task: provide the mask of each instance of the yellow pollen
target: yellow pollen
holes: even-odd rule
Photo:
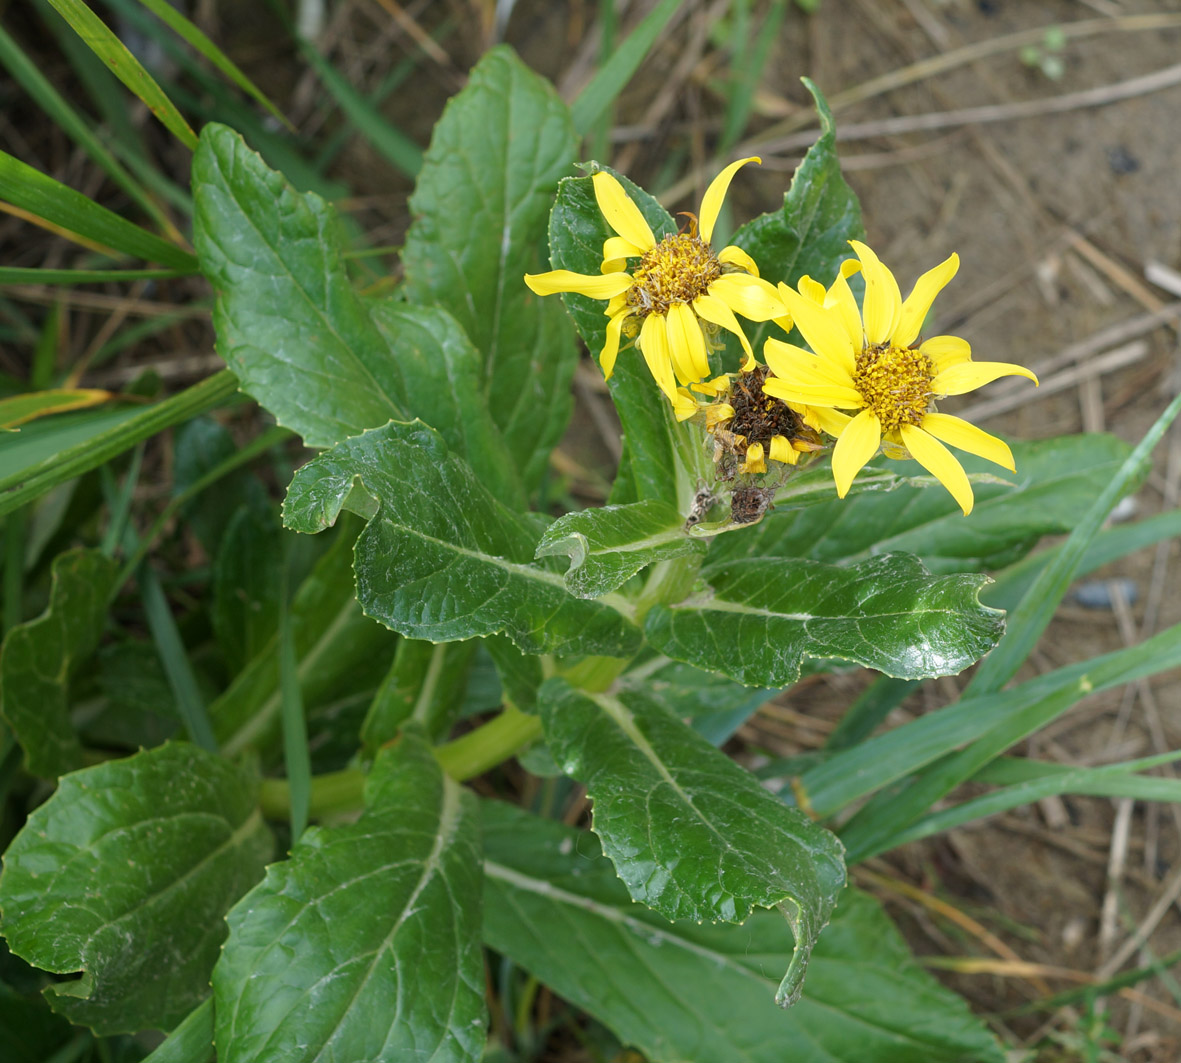
[[[666,315],[671,305],[690,302],[706,292],[710,284],[723,274],[722,265],[705,242],[694,235],[682,233],[665,237],[644,255],[638,267],[633,272],[633,286],[626,294],[626,299],[634,314],[644,317],[652,313]]]
[[[904,424],[919,425],[930,408],[931,390],[934,368],[930,358],[914,348],[900,348],[883,344],[867,347],[857,355],[853,383],[869,408],[877,415],[884,431],[891,431]]]

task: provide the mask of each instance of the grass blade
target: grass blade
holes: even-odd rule
[[[196,150],[197,136],[177,108],[143,66],[110,29],[82,0],[48,0],[79,36],[133,94],[137,96],[173,135],[191,150]]]
[[[92,121],[78,113],[29,59],[9,34],[0,26],[0,62],[53,121],[92,158],[97,165],[164,231],[179,239],[179,234],[171,222],[148,192],[123,166],[93,132]]]
[[[181,248],[135,225],[80,193],[0,150],[0,198],[22,210],[90,241],[130,256],[160,263],[185,273],[198,273],[196,257]]]
[[[9,267],[0,267],[0,286],[8,285],[35,284],[75,286],[81,284],[118,282],[151,279],[167,279],[190,275],[184,271],[158,269],[124,270],[46,269]]]
[[[103,404],[117,397],[113,392],[97,389],[62,388],[44,390],[16,396],[0,400],[0,429],[13,429],[44,416],[84,409]]]
[[[177,1026],[170,1032],[165,1040],[141,1062],[143,1063],[206,1063],[214,1058],[213,1034],[214,1030],[213,999],[210,995],[199,1005]]]
[[[293,842],[299,839],[307,825],[310,807],[311,781],[311,767],[304,710],[292,624],[288,586],[288,574],[291,566],[289,557],[284,567],[279,630],[280,699],[285,767],[289,787],[290,821]]]
[[[881,675],[852,703],[826,741],[824,749],[826,753],[834,753],[854,746],[865,740],[906,697],[921,685],[920,681],[903,680]]]
[[[576,132],[583,137],[592,130],[596,122],[610,107],[644,60],[654,43],[681,6],[680,0],[662,0],[641,22],[600,68],[570,106]]]
[[[227,56],[198,28],[165,0],[138,0],[141,4],[156,16],[195,50],[204,57],[232,82],[253,98],[290,131],[294,133],[296,129],[281,112]]]

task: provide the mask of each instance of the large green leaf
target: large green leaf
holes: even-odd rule
[[[566,555],[571,562],[565,578],[567,588],[578,597],[595,598],[615,590],[643,568],[653,563],[693,553],[705,554],[705,542],[689,538],[685,526],[685,518],[667,503],[651,499],[627,505],[612,505],[570,513],[560,518],[546,529],[537,548],[537,557]]]
[[[333,524],[357,481],[376,504],[376,514],[359,538],[354,556],[358,596],[366,613],[407,637],[449,642],[504,632],[525,652],[627,656],[639,649],[640,633],[630,621],[631,604],[611,594],[601,601],[584,601],[571,596],[554,568],[532,563],[537,536],[534,522],[506,508],[482,484],[465,461],[450,453],[439,435],[421,423],[393,423],[346,441],[301,468],[291,483],[284,506],[284,522],[297,531],[315,533]]]
[[[815,84],[805,77],[802,81],[815,100],[823,133],[809,150],[795,173],[781,209],[760,216],[738,229],[732,242],[750,254],[760,268],[761,275],[773,284],[784,282],[794,286],[805,273],[827,286],[834,280],[841,261],[852,254],[847,240],[865,238],[858,198],[842,177],[836,150],[835,122],[826,101]],[[752,337],[756,351],[761,351],[763,339],[771,332],[768,322],[756,328]]]
[[[64,776],[55,794],[32,814],[6,854],[0,890],[4,932],[13,951],[45,970],[61,974],[84,971],[80,980],[55,983],[48,992],[55,1010],[102,1033],[135,1032],[147,1028],[170,1028],[206,996],[211,972],[226,930],[221,917],[260,877],[273,843],[256,807],[256,782],[253,775],[191,744],[170,744]]]
[[[976,505],[966,519],[952,497],[939,486],[921,487],[904,484],[885,491],[872,491],[795,510],[774,510],[757,527],[718,538],[711,550],[710,563],[763,556],[811,558],[822,561],[859,560],[884,551],[902,550],[918,554],[932,572],[973,571],[1010,564],[1031,549],[1041,536],[1069,531],[1126,458],[1130,448],[1112,435],[1083,435],[1013,443],[1016,474],[969,455],[958,456],[968,473],[987,474],[988,480],[975,484]],[[926,475],[916,462],[881,462],[879,466],[906,478]]]
[[[382,750],[366,783],[366,811],[355,824],[306,830],[287,861],[270,866],[265,879],[228,914],[230,935],[213,975],[218,1063],[332,1060],[338,1063],[384,1060],[478,1061],[485,1039],[484,977],[479,937],[481,900],[479,814],[474,798],[442,773],[426,741],[408,732],[396,747]]]
[[[571,410],[569,384],[578,355],[564,315],[553,300],[540,300],[525,288],[523,274],[538,271],[545,220],[558,180],[570,170],[578,143],[568,110],[546,81],[531,71],[505,46],[489,51],[472,71],[467,86],[450,102],[436,126],[410,205],[414,218],[402,252],[410,301],[443,306],[456,317],[484,357],[484,391],[487,403],[530,487],[536,484],[546,466],[548,452],[562,434]]]
[[[915,962],[895,928],[874,900],[847,889],[814,951],[802,999],[785,1013],[769,1005],[777,973],[789,960],[794,947],[787,926],[773,913],[757,912],[742,926],[699,926],[687,920],[673,924],[633,903],[592,836],[491,800],[482,805],[486,851],[484,933],[487,944],[526,969],[576,1007],[585,1009],[656,1063],[723,1061],[730,1063],[960,1063],[1000,1063],[1003,1057],[993,1037],[956,996],[943,988]]]
[[[271,643],[277,631],[282,594],[282,534],[277,512],[271,507],[262,510],[242,505],[228,523],[215,561],[209,621],[231,671],[236,674]]]
[[[227,126],[206,125],[194,163],[195,242],[203,269],[219,294],[214,316],[219,352],[238,371],[242,386],[310,445],[323,448],[394,418],[422,417],[513,502],[520,493],[507,451],[489,415],[479,391],[480,359],[459,325],[444,310],[379,301],[370,306],[354,291],[344,264],[334,210],[315,193],[297,194],[281,174],[272,170]]]
[[[957,674],[993,647],[1003,633],[1003,613],[980,604],[978,594],[987,577],[968,574],[931,576],[911,554],[884,554],[844,568],[805,560],[749,559],[712,565],[703,573],[709,589],[678,605],[654,607],[648,615],[644,629],[651,643],[666,655],[752,686],[786,687],[798,678],[803,657],[836,658],[870,667],[897,678],[915,679]]]
[[[623,427],[624,451],[611,501],[619,503],[655,499],[677,507],[681,494],[673,472],[677,468],[675,439],[678,428],[669,405],[656,386],[639,353],[633,349],[622,351],[608,385]],[[591,275],[599,274],[604,241],[612,234],[598,207],[591,177],[565,179],[561,182],[549,221],[550,252],[553,267]],[[604,343],[606,330],[605,302],[568,292],[562,296],[578,330],[597,362]],[[675,222],[655,199],[622,175],[616,174],[632,201],[637,205],[658,240],[677,231]]]
[[[774,797],[750,775],[659,704],[634,690],[611,695],[586,694],[555,678],[543,685],[539,699],[547,744],[563,770],[585,784],[594,804],[593,828],[632,896],[670,919],[742,923],[756,907],[781,909],[797,941],[776,999],[785,1006],[797,1000],[811,950],[830,914],[845,880],[842,846],[832,834]]]
[[[0,653],[0,711],[24,750],[26,769],[35,774],[53,778],[81,765],[81,747],[69,716],[69,674],[96,649],[106,621],[109,596],[115,584],[118,564],[94,550],[74,550],[58,555],[53,562],[49,607],[41,617],[10,630]]]

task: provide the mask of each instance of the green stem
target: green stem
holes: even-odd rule
[[[308,819],[318,819],[358,811],[363,808],[363,794],[366,774],[358,769],[345,770],[314,776],[311,781],[308,808]],[[260,784],[259,803],[265,818],[284,821],[289,818],[291,809],[290,785],[287,779],[263,779]]]
[[[444,771],[458,781],[465,781],[489,770],[530,745],[541,736],[542,728],[540,718],[525,713],[506,701],[504,710],[496,717],[474,730],[437,748],[435,753]]]

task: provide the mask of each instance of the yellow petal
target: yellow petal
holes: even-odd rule
[[[629,315],[626,311],[612,317],[608,322],[604,346],[600,354],[599,363],[605,380],[611,378],[619,347],[621,330],[624,319]]]
[[[1004,376],[1017,375],[1026,377],[1037,384],[1039,379],[1029,370],[1016,364],[999,362],[973,362],[969,361],[953,365],[937,373],[931,384],[931,393],[942,396],[964,394]]]
[[[730,164],[717,175],[706,190],[699,213],[699,236],[706,244],[710,242],[715,224],[726,193],[735,173],[740,168],[751,161],[762,164],[759,157],[748,157]]]
[[[895,346],[908,347],[918,336],[927,314],[936,296],[958,271],[959,261],[958,255],[954,253],[949,258],[921,276],[902,305],[900,319],[893,333],[892,341]]]
[[[709,294],[704,294],[696,298],[693,303],[693,309],[699,317],[706,321],[724,328],[738,337],[746,356],[742,368],[747,371],[754,363],[754,356],[750,343],[729,306],[721,300]]]
[[[603,260],[642,256],[643,251],[628,240],[619,236],[608,237],[603,246]]]
[[[946,335],[929,338],[920,345],[919,350],[932,360],[936,374],[951,366],[969,361],[971,357],[971,348],[967,341],[959,337]]]
[[[664,316],[650,313],[644,320],[638,340],[641,352],[655,381],[671,402],[675,403],[677,388],[674,378]]]
[[[865,406],[864,401],[856,391],[831,385],[815,385],[799,384],[794,381],[784,380],[777,377],[769,377],[764,381],[763,388],[765,393],[781,399],[786,402],[802,403],[810,406],[837,407],[847,409],[857,409]]]
[[[770,337],[764,344],[764,359],[776,376],[786,381],[813,386],[833,386],[853,390],[853,380],[842,367],[828,360],[819,357],[797,346]]]
[[[965,516],[972,511],[974,500],[973,492],[966,474],[956,458],[942,443],[920,428],[906,424],[900,427],[901,438],[912,456],[917,461],[942,483],[960,506]]]
[[[860,259],[866,284],[863,311],[864,330],[867,342],[872,345],[888,342],[893,335],[901,313],[901,294],[896,280],[888,268],[883,265],[873,251],[860,241],[849,240]]]
[[[945,443],[984,458],[1015,472],[1015,463],[1010,449],[1005,442],[960,418],[942,413],[928,413],[924,417],[920,428]]]
[[[674,368],[681,383],[688,384],[708,377],[710,372],[704,338],[697,317],[687,304],[680,303],[670,306],[667,316],[667,332],[670,351]]]
[[[853,418],[849,415],[830,408],[813,406],[809,405],[805,407],[804,419],[806,424],[821,432],[839,438]]]
[[[847,424],[838,439],[832,455],[832,468],[839,498],[845,497],[855,476],[876,453],[881,441],[881,428],[879,418],[870,410],[863,410]]]
[[[739,466],[739,472],[750,474],[761,474],[766,472],[766,466],[764,458],[764,449],[761,443],[751,443],[747,450],[744,461]]]
[[[847,279],[852,274],[860,271],[861,265],[857,259],[847,259],[843,263],[836,279],[829,289],[823,302],[824,306],[837,314],[850,340],[854,351],[860,351],[864,345],[864,334],[860,311]]]
[[[712,428],[719,424],[733,419],[735,412],[732,406],[727,403],[718,403],[710,405],[706,409],[706,422],[707,428]]]
[[[824,305],[827,293],[824,286],[807,275],[803,275],[799,280],[797,287],[800,294],[820,306]]]
[[[612,229],[642,253],[652,248],[656,242],[649,226],[639,209],[627,195],[623,187],[615,177],[601,170],[592,177],[595,195],[600,210]]]
[[[817,355],[834,362],[851,376],[855,364],[853,344],[836,311],[827,310],[796,292],[785,284],[780,284],[779,293],[792,314],[796,326]]]
[[[720,262],[740,267],[752,276],[759,277],[760,275],[757,265],[751,257],[743,250],[733,245],[728,245],[721,250],[717,256]]]
[[[787,438],[781,435],[774,435],[770,442],[768,457],[773,460],[793,465],[797,464],[800,453],[793,448]]]
[[[679,388],[673,400],[674,413],[678,421],[684,421],[694,416],[699,408],[697,403],[688,390],[684,388]]]
[[[555,270],[546,273],[534,275],[525,275],[524,281],[532,291],[543,296],[561,292],[573,292],[596,299],[609,299],[625,292],[633,286],[633,279],[625,273],[614,273],[595,275],[585,275],[566,270]]]
[[[732,310],[753,321],[764,321],[783,316],[788,311],[775,288],[761,278],[735,273],[722,275],[709,285],[707,293],[725,302]]]

